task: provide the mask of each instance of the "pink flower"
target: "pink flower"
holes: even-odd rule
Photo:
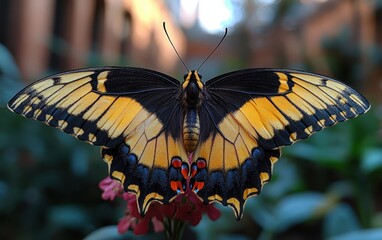
[[[119,197],[122,195],[123,189],[120,183],[116,181],[115,181],[109,177],[104,178],[99,184],[99,188],[103,191],[102,196],[103,199],[105,200],[109,200],[113,201],[117,195]]]
[[[194,192],[187,188],[187,191],[183,194],[178,195],[173,202],[167,205],[163,205],[163,214],[167,217],[177,220],[188,222],[193,226],[196,226],[200,221],[202,217],[203,213],[207,213],[211,220],[215,220],[220,217],[220,212],[217,208],[212,205],[207,205],[202,202],[197,196]]]
[[[136,219],[130,215],[127,215],[121,219],[118,224],[117,228],[119,233],[123,233],[129,230],[130,227],[134,229],[136,225],[135,221]]]
[[[219,210],[211,204],[207,205],[202,202],[193,191],[189,189],[184,193],[177,196],[171,203],[164,205],[157,202],[151,203],[147,212],[143,218],[139,213],[135,194],[124,192],[120,183],[111,179],[109,176],[100,182],[99,186],[103,191],[102,198],[106,200],[114,200],[116,196],[123,198],[127,204],[125,215],[118,224],[118,232],[123,233],[131,229],[133,230],[136,235],[148,233],[151,224],[154,232],[161,232],[165,230],[164,220],[166,218],[170,220],[179,220],[183,222],[187,222],[193,226],[199,224],[203,214],[206,213],[210,219],[214,221],[218,219],[221,214]]]
[[[158,219],[154,216],[151,220],[155,232],[163,232],[164,230],[164,225],[162,221]]]

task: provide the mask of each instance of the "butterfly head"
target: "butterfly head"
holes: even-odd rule
[[[183,97],[184,102],[187,106],[191,107],[195,107],[199,105],[202,97],[202,91],[204,87],[204,85],[202,81],[201,80],[202,76],[195,70],[194,70],[187,72],[189,73],[184,76],[184,82],[182,83]]]
[[[191,70],[193,71],[190,71],[186,74],[184,76],[184,81],[182,84],[182,89],[184,90],[191,85],[196,85],[191,87],[196,87],[202,90],[204,85],[202,81],[201,82],[202,76],[195,70]]]

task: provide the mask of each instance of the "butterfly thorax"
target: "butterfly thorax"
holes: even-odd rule
[[[201,75],[198,74],[197,71],[191,71],[184,77],[184,81],[182,84],[182,103],[185,110],[185,114],[183,124],[183,143],[188,153],[194,152],[197,146],[199,141],[200,129],[198,110],[203,100],[203,89],[204,85],[201,80]]]
[[[197,108],[201,105],[203,97],[202,90],[203,92],[204,85],[202,81],[201,80],[201,75],[198,74],[197,71],[190,71],[189,73],[184,76],[184,81],[182,84],[182,103],[185,108]]]

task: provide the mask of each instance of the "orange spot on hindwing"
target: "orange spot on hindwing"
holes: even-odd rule
[[[187,179],[189,175],[189,167],[187,163],[181,161],[181,159],[177,157],[174,157],[171,161],[171,165],[169,171],[170,185],[171,189],[177,193],[177,194],[184,193],[185,190],[186,192],[187,184]]]
[[[191,174],[190,183],[189,187],[196,193],[204,187],[206,179],[207,179],[207,165],[205,160],[200,158],[195,162],[191,164]]]

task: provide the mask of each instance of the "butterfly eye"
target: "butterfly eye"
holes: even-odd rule
[[[185,81],[188,76],[188,74],[184,74],[184,79]]]
[[[202,79],[202,75],[200,74],[198,74],[199,78]]]

